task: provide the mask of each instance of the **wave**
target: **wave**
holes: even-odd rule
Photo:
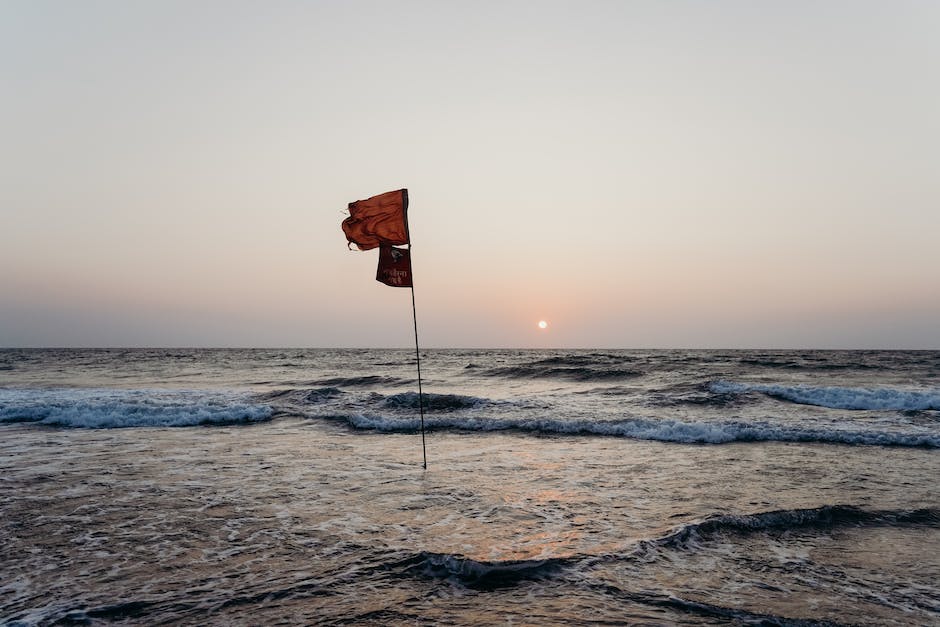
[[[273,409],[266,405],[245,402],[244,398],[237,395],[196,391],[136,390],[85,390],[58,389],[54,390],[0,390],[0,423],[26,422],[58,427],[81,428],[181,427],[203,425],[219,425],[249,423],[269,420],[273,415]]]
[[[910,390],[887,388],[856,388],[834,387],[791,386],[764,384],[747,384],[722,381],[716,381],[709,384],[710,391],[716,394],[738,394],[752,392],[758,392],[774,398],[800,404],[847,410],[888,410],[907,411],[940,410],[940,390]]]
[[[915,526],[933,528],[940,528],[940,510],[927,508],[912,510],[868,510],[846,505],[828,505],[816,508],[781,510],[742,515],[716,515],[695,523],[681,526],[663,537],[641,544],[640,549],[644,550],[652,546],[686,550],[697,541],[725,533],[743,534],[777,530],[788,530],[806,528],[820,528],[829,529],[839,527]]]
[[[611,577],[601,564],[624,562],[643,568],[652,561],[666,560],[670,569],[677,564],[675,553],[705,552],[708,556],[710,549],[702,544],[716,540],[722,544],[738,544],[734,536],[796,530],[825,531],[847,527],[905,526],[934,529],[940,528],[940,509],[900,510],[868,510],[850,505],[827,505],[816,508],[780,510],[745,514],[725,514],[713,516],[681,526],[659,537],[627,544],[620,550],[591,555],[580,554],[523,560],[478,560],[459,554],[427,552],[406,553],[386,562],[383,568],[404,576],[441,581],[454,587],[486,592],[541,582],[550,587],[575,585],[579,590],[589,590],[614,599],[621,605],[661,608],[689,616],[694,621],[760,625],[832,625],[827,619],[793,618],[768,611],[773,607],[751,609],[734,604],[722,605],[684,596],[681,589],[675,590],[648,585],[650,578],[644,577],[638,585],[628,576]]]
[[[574,354],[554,356],[530,362],[528,365],[537,366],[554,365],[559,366],[573,366],[596,365],[601,361],[614,362],[622,363],[630,359],[624,356],[605,353],[587,353],[585,354]]]
[[[739,363],[746,366],[755,366],[763,368],[792,369],[803,369],[804,365],[796,361],[790,360],[758,359],[760,358],[744,358],[739,360]]]
[[[448,411],[477,408],[489,402],[487,399],[471,396],[448,394],[424,393],[420,395],[414,391],[386,396],[383,402],[385,406],[392,408],[419,409],[420,399],[423,395],[423,405],[425,410],[436,411]]]
[[[582,366],[563,366],[540,364],[536,363],[487,369],[481,373],[486,376],[499,378],[520,379],[532,379],[539,378],[560,379],[581,382],[630,378],[642,376],[643,372],[620,368],[609,368],[601,369]]]
[[[742,400],[739,393],[725,391],[717,387],[713,389],[711,383],[689,384],[685,383],[657,390],[650,390],[646,392],[645,399],[646,404],[655,407],[669,407],[685,405],[723,407],[729,407],[739,404]]]
[[[717,618],[723,624],[772,626],[775,627],[834,627],[834,623],[809,619],[794,619],[779,615],[749,611],[741,608],[728,607],[682,598],[673,594],[658,594],[650,592],[637,592],[626,590],[609,582],[586,585],[605,594],[621,599],[623,603],[644,605],[677,611],[683,614],[710,619],[707,624],[711,624]]]
[[[398,566],[402,567],[405,574],[435,579],[442,579],[458,583],[469,588],[484,590],[490,590],[512,586],[523,580],[531,580],[549,577],[563,567],[575,561],[573,558],[550,558],[535,560],[480,561],[460,555],[421,552],[416,555],[399,562]]]
[[[940,448],[940,434],[821,428],[787,427],[765,423],[683,421],[670,419],[658,420],[639,418],[595,422],[555,419],[499,419],[480,417],[438,416],[425,417],[425,429],[482,432],[511,431],[543,435],[619,437],[633,439],[690,444],[723,444],[735,442],[810,442],[855,445]],[[316,418],[344,422],[352,428],[390,433],[415,433],[421,428],[419,418],[393,418],[382,416],[354,414],[321,415]]]
[[[887,367],[881,364],[851,363],[845,363],[831,362],[823,359],[798,356],[794,359],[754,358],[741,358],[738,363],[747,366],[755,366],[759,368],[794,370],[822,371],[869,370],[880,370]]]
[[[637,388],[618,385],[598,387],[582,390],[571,391],[571,393],[578,396],[630,396],[635,395],[639,392]]]
[[[633,360],[627,356],[604,353],[593,352],[591,353],[557,355],[512,365],[487,368],[481,368],[477,363],[469,363],[464,370],[476,370],[479,375],[497,378],[520,379],[550,378],[581,382],[585,381],[619,379],[643,376],[643,372],[623,367],[623,364]]]
[[[312,382],[312,385],[335,387],[363,387],[385,385],[393,385],[410,384],[414,382],[414,379],[404,379],[396,377],[373,375],[363,375],[365,376],[347,377],[335,377],[322,379]]]
[[[419,397],[423,397],[423,406],[426,411],[443,412],[472,409],[499,402],[479,397],[455,394],[427,393],[420,395],[414,391],[385,395],[375,392],[356,394],[347,392],[337,387],[323,387],[321,388],[287,388],[259,394],[254,397],[256,400],[273,403],[282,410],[291,410],[303,412],[309,406],[322,404],[338,399],[350,404],[365,403],[372,407],[400,410],[419,410]]]
[[[406,575],[445,580],[471,588],[489,590],[516,585],[520,582],[550,578],[569,566],[584,574],[600,563],[623,561],[648,561],[657,557],[662,550],[681,551],[699,551],[703,542],[731,534],[736,535],[806,529],[829,530],[844,527],[897,527],[940,528],[940,509],[892,510],[868,510],[849,505],[826,505],[815,508],[779,510],[746,514],[721,514],[680,526],[661,536],[628,544],[623,551],[593,555],[558,556],[525,560],[478,560],[458,554],[446,554],[424,551],[396,560],[387,566]]]
[[[313,404],[318,403],[345,395],[346,393],[340,389],[335,387],[321,387],[323,388],[305,389],[299,389],[293,388],[283,389],[257,395],[258,400],[283,402],[286,401],[304,404]]]

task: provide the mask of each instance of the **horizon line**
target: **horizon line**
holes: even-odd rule
[[[428,346],[419,350],[477,350],[481,351],[492,350],[569,351],[757,351],[782,351],[881,352],[940,352],[940,347],[916,348],[890,347],[854,347],[850,348],[824,347],[736,347],[732,346],[718,347],[620,347],[598,346],[559,347],[507,346],[474,347],[470,346]],[[219,346],[148,346],[136,345],[122,346],[0,346],[0,351],[31,350],[229,350],[414,350],[414,346]]]

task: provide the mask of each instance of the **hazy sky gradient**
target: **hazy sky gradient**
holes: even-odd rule
[[[374,282],[377,254],[348,252],[339,226],[348,201],[408,186],[419,328],[424,346],[940,348],[940,3],[927,1],[763,2],[172,2],[6,0],[0,7],[0,346],[408,346],[413,342],[410,293]]]

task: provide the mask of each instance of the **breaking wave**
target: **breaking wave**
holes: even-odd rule
[[[0,423],[25,422],[59,427],[82,428],[175,427],[248,423],[269,420],[273,414],[272,408],[266,405],[247,402],[243,396],[232,394],[191,391],[86,389],[82,390],[59,389],[55,390],[0,390]]]
[[[425,418],[425,429],[485,432],[512,431],[545,435],[601,436],[691,444],[722,444],[736,442],[760,442],[764,441],[833,443],[837,444],[940,448],[940,434],[917,432],[893,432],[856,429],[786,427],[767,423],[748,423],[728,421],[703,422],[666,419],[658,420],[639,418],[595,422],[555,419],[504,419],[438,415]],[[414,433],[420,429],[420,421],[417,417],[401,418],[354,414],[321,415],[316,418],[344,422],[355,429],[394,433]]]
[[[722,381],[716,381],[709,384],[709,389],[716,394],[738,394],[752,392],[758,392],[774,398],[800,404],[847,410],[894,410],[903,411],[926,410],[940,410],[940,390],[908,390],[888,388],[857,388],[835,387],[790,386],[763,384],[747,384]]]

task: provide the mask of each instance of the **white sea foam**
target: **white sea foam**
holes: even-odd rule
[[[270,406],[248,402],[245,396],[232,393],[184,390],[120,390],[98,389],[0,389],[0,422],[30,422],[54,426],[80,428],[171,427],[263,421],[270,418],[274,412]]]
[[[940,390],[934,389],[925,390],[886,388],[859,388],[837,387],[789,386],[770,384],[748,384],[723,381],[715,381],[709,385],[711,392],[720,394],[757,392],[796,403],[837,409],[860,410],[940,410]]]
[[[921,430],[900,432],[848,428],[821,427],[817,428],[783,426],[766,422],[747,423],[730,421],[685,421],[666,419],[629,418],[620,420],[592,422],[557,419],[500,419],[435,416],[425,418],[425,427],[431,429],[490,432],[511,430],[544,434],[601,436],[695,444],[721,444],[735,442],[777,441],[786,442],[825,442],[843,444],[893,446],[940,447],[940,433]],[[413,432],[421,428],[418,419],[399,419],[380,416],[348,415],[330,417],[345,421],[355,428],[388,432]]]

